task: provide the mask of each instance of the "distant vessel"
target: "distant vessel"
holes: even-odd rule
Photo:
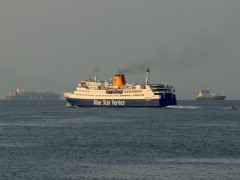
[[[126,83],[124,75],[122,74],[115,75],[113,81],[102,81],[98,80],[97,76],[98,70],[96,70],[94,74],[92,79],[86,80],[81,81],[76,88],[74,92],[69,92],[63,93],[69,105],[76,107],[85,107],[83,106],[92,107],[146,107],[163,107],[177,104],[175,90],[172,86],[161,84],[154,84],[150,83],[149,78],[149,69],[147,69],[147,73],[146,80],[145,84],[130,84]]]
[[[197,95],[196,99],[199,100],[223,100],[227,97],[225,95],[221,95],[211,94],[209,90],[202,90],[204,89],[200,90],[197,94]]]
[[[49,92],[41,92],[25,91],[25,90],[21,88],[17,88],[15,91],[11,91],[6,97],[6,100],[59,100],[60,96],[60,94],[57,94]]]

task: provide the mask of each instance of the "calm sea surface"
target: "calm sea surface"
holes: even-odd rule
[[[178,106],[163,108],[66,108],[66,101],[42,102],[16,102],[0,101],[0,179],[110,179],[234,179],[240,179],[240,101],[229,101],[178,101]],[[230,108],[237,107],[237,109]]]

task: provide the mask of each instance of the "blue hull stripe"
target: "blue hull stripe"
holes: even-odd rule
[[[175,95],[170,93],[165,93],[165,95],[160,99],[133,99],[135,100],[129,99],[82,99],[66,98],[66,99],[70,105],[75,106],[84,107],[163,107],[172,105],[176,105],[177,103]]]

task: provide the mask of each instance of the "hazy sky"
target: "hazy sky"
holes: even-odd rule
[[[202,88],[208,89],[220,94],[224,92],[228,99],[240,99],[240,0],[235,0],[0,0],[0,97],[4,98],[7,92],[21,86],[27,90],[64,92],[74,90],[77,83],[81,80],[89,78],[96,67],[99,67],[99,74],[102,80],[109,79],[116,73],[125,73],[125,78],[128,83],[136,82],[140,83],[144,82],[146,67],[150,67],[151,72],[150,77],[152,82],[168,83],[175,86],[178,99],[194,99],[198,90]]]

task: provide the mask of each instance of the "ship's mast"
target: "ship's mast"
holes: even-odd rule
[[[149,78],[149,73],[150,71],[148,67],[147,69],[146,82],[144,82],[148,85],[150,83]]]
[[[99,73],[98,67],[97,67],[94,72],[93,76],[93,80],[96,81],[98,80],[98,71]]]

